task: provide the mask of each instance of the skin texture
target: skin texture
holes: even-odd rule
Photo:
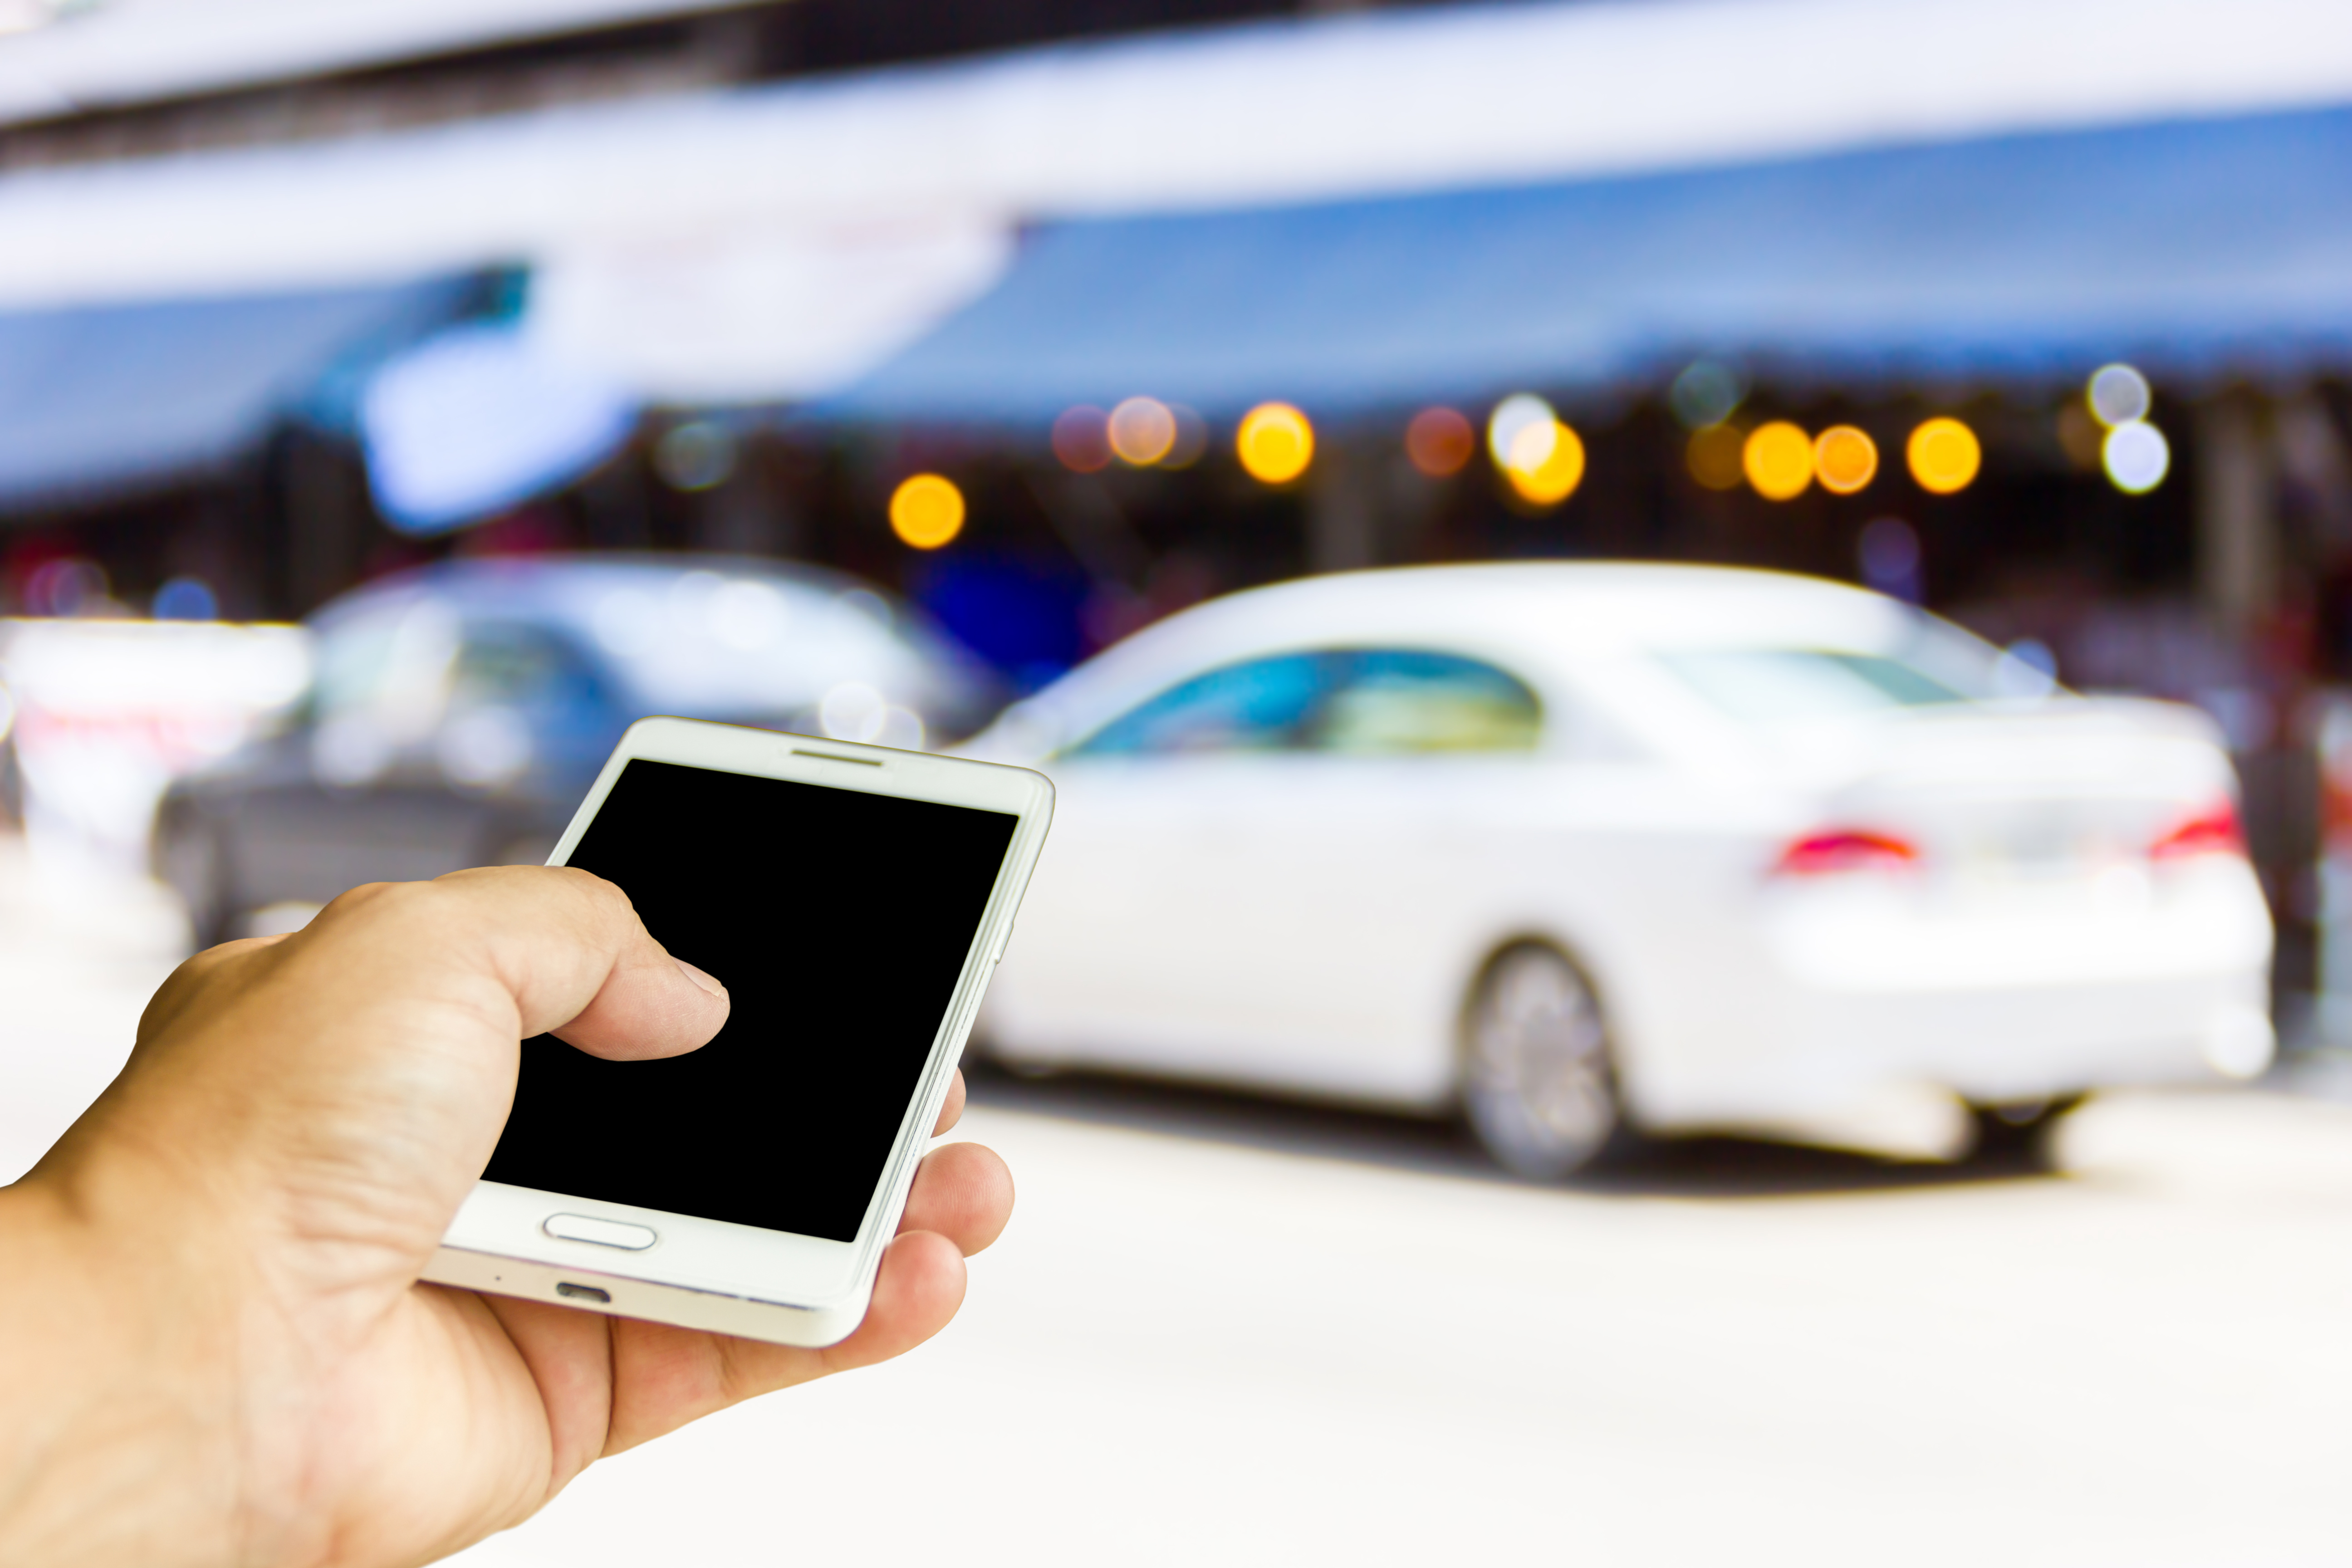
[[[417,1283],[418,1273],[490,1153],[512,1099],[520,1039],[545,1031],[608,1058],[654,1058],[699,1047],[726,1020],[724,989],[664,952],[614,887],[575,868],[506,868],[353,890],[296,935],[229,943],[190,959],[154,995],[124,1072],[32,1173],[0,1196],[0,1562],[17,1568],[411,1564],[428,1562],[528,1518],[591,1463],[751,1396],[902,1353],[940,1330],[961,1305],[966,1256],[991,1244],[1010,1216],[1012,1181],[1000,1159],[977,1144],[944,1145],[925,1159],[861,1328],[828,1350],[785,1348]],[[938,1130],[961,1114],[960,1079]]]

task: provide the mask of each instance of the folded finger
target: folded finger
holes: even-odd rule
[[[1013,1182],[1005,1163],[985,1145],[957,1142],[934,1151],[923,1160],[911,1188],[900,1227],[902,1233],[932,1232],[950,1240],[965,1257],[981,1251],[996,1240],[1009,1221],[1014,1200]]]
[[[954,1127],[960,1120],[966,1102],[966,1085],[963,1074],[959,1068],[954,1075],[951,1084],[932,1132],[934,1138],[943,1135]]]
[[[950,1321],[962,1302],[966,1286],[965,1266],[954,1241],[932,1232],[907,1232],[898,1237],[884,1254],[868,1311],[857,1330],[841,1342],[817,1353],[829,1373],[873,1364],[900,1355],[936,1334]]]
[[[954,1316],[965,1296],[966,1267],[955,1243],[934,1232],[908,1232],[897,1237],[883,1255],[867,1311],[856,1331],[831,1348],[804,1349],[625,1320],[612,1320],[611,1398],[604,1453],[616,1453],[740,1401],[842,1371],[870,1365],[904,1353],[939,1332]],[[502,1319],[517,1318],[512,1303],[497,1303]]]

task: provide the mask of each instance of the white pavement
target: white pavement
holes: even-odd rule
[[[0,1184],[16,1181],[111,1079],[127,1056],[144,1002],[184,953],[188,928],[175,899],[153,885],[98,886],[36,876],[22,838],[0,833]]]
[[[1013,1161],[1022,1205],[1003,1243],[974,1262],[971,1302],[942,1338],[898,1363],[770,1398],[596,1468],[538,1520],[460,1558],[470,1568],[955,1563],[1085,1564],[1510,1562],[2244,1565],[2352,1562],[2352,1107],[2266,1094],[2120,1098],[2093,1105],[2068,1130],[2064,1176],[1982,1180],[1842,1155],[1695,1144],[1602,1188],[1544,1191],[1492,1179],[1447,1136],[1408,1125],[1100,1085],[992,1083],[966,1126]],[[110,918],[42,912],[0,856],[0,1180],[21,1169],[119,1061],[141,1000],[171,960],[169,908],[136,899]]]

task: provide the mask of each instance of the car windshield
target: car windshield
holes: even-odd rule
[[[1966,649],[1932,649],[1909,656],[1788,647],[1666,650],[1656,655],[1660,662],[1717,708],[1740,721],[1764,726],[1800,724],[1987,700],[2000,694],[1988,668],[1972,668],[1980,661],[1960,658]]]

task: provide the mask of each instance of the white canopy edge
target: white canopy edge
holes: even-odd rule
[[[88,10],[69,8],[40,31],[0,38],[0,124],[247,87],[726,7],[742,0],[104,0]]]
[[[1622,0],[1402,10],[1206,29],[744,89],[555,110],[343,141],[17,173],[0,178],[0,306],[356,282],[475,266],[603,256],[698,258],[796,235],[824,249],[911,226],[1004,230],[1024,220],[1087,214],[1231,206],[1734,162],[1844,147],[2352,101],[2352,18],[2337,0]]]

